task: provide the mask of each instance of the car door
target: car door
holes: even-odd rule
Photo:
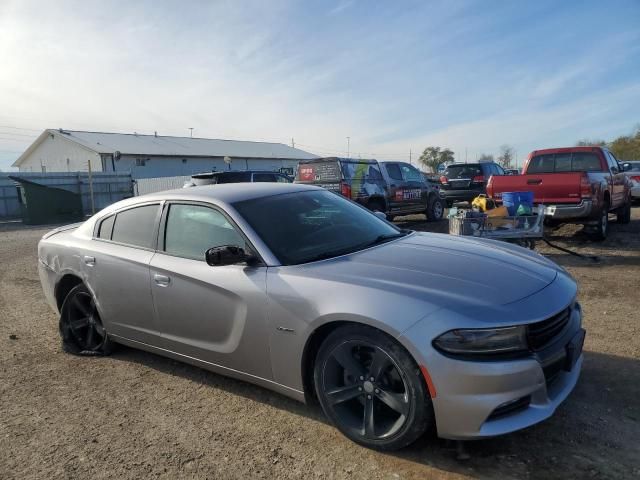
[[[626,181],[625,176],[615,156],[610,151],[605,151],[605,155],[607,158],[607,162],[611,173],[612,183],[612,208],[616,208],[624,204],[625,200],[624,196],[625,194],[625,183]]]
[[[408,211],[417,211],[424,210],[426,207],[428,194],[422,173],[417,169],[411,165],[406,163],[399,163],[403,179],[403,208]]]
[[[101,219],[97,224],[94,234],[94,249],[82,257],[87,266],[88,282],[94,292],[98,309],[106,329],[110,334],[149,344],[157,343],[159,335],[155,319],[149,276],[149,264],[153,256],[156,245],[161,206],[158,202],[133,206]]]
[[[387,196],[389,205],[391,211],[398,211],[402,210],[404,203],[403,193],[404,185],[404,180],[400,166],[398,163],[384,162],[383,167],[386,172],[388,180],[387,186],[388,192]]]
[[[165,206],[161,221],[158,250],[150,264],[151,286],[158,326],[162,333],[163,348],[207,362],[266,378],[271,377],[266,320],[266,267],[250,267],[244,264],[210,267],[205,261],[205,251],[214,246],[235,245],[246,249],[250,247],[236,225],[221,209],[209,204],[183,202],[169,202]]]

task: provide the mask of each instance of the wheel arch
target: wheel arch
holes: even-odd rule
[[[359,326],[376,329],[395,341],[406,350],[418,367],[420,367],[420,363],[413,353],[411,348],[404,342],[399,332],[392,332],[388,329],[382,328],[380,324],[372,325],[368,323],[350,320],[332,320],[316,327],[308,337],[305,343],[301,359],[301,369],[303,389],[306,403],[316,401],[316,394],[314,384],[314,372],[316,356],[320,347],[326,338],[334,331],[338,328],[345,326]]]
[[[58,311],[61,311],[62,305],[69,292],[75,287],[80,284],[84,283],[81,277],[73,273],[67,273],[62,276],[58,282],[55,287],[54,294]]]

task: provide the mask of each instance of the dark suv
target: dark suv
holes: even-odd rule
[[[291,183],[292,179],[283,173],[266,171],[238,171],[234,170],[232,171],[210,172],[191,175],[191,180],[186,183],[183,188],[187,187],[204,185],[230,183],[274,182],[287,183]]]
[[[429,183],[418,169],[403,162],[383,162],[379,163],[375,160],[348,159],[332,157],[300,162],[294,183],[300,183],[317,185],[340,194],[357,202],[373,211],[384,212],[389,221],[396,216],[420,213],[426,213],[428,220],[438,220],[442,218],[444,210],[444,200],[438,196],[438,190]]]
[[[440,178],[441,188],[441,193],[447,204],[449,206],[456,202],[470,202],[477,196],[481,194],[486,194],[486,184],[491,176],[502,176],[506,174],[502,167],[493,162],[480,162],[478,163],[456,163],[448,165]]]

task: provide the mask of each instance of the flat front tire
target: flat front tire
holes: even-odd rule
[[[623,207],[622,206],[617,215],[617,223],[626,224],[630,223],[631,219],[631,199],[629,198]]]
[[[62,305],[59,325],[62,347],[65,352],[77,355],[106,355],[110,353],[113,345],[104,328],[96,307],[95,301],[91,292],[83,283],[75,287],[69,292]]]
[[[334,330],[321,345],[316,358],[314,369],[314,384],[319,401],[327,417],[346,437],[366,447],[381,450],[395,450],[410,444],[420,437],[435,420],[426,382],[414,360],[402,346],[386,334],[372,327],[348,325]]]

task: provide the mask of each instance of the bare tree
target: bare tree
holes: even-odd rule
[[[505,144],[500,147],[500,154],[498,157],[498,162],[502,167],[506,169],[511,168],[511,164],[514,158],[515,154],[515,150],[510,146]]]

